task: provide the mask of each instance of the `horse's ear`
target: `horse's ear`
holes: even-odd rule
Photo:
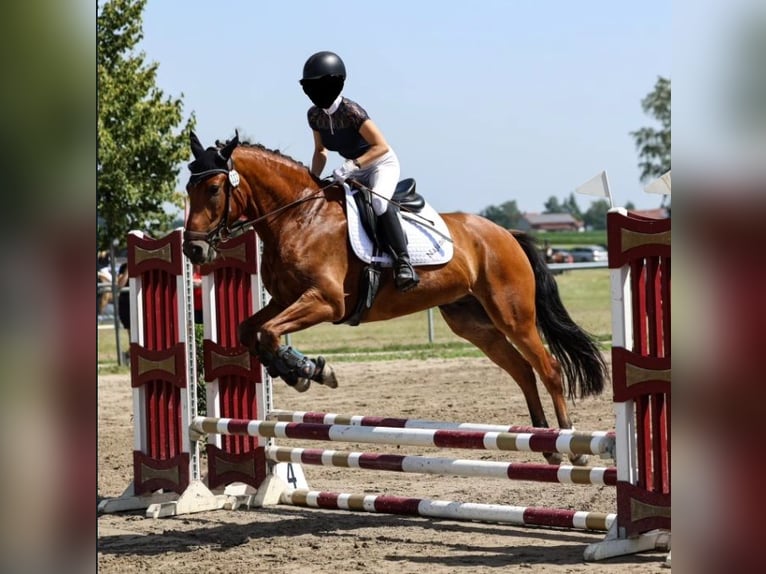
[[[237,129],[235,132],[235,137],[226,144],[221,150],[221,154],[224,158],[228,160],[236,147],[239,143],[239,138]]]
[[[190,140],[192,152],[195,158],[197,160],[204,151],[204,148],[195,133],[192,131],[190,134]]]

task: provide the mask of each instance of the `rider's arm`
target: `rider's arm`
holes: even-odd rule
[[[359,133],[367,142],[370,146],[368,150],[356,160],[360,167],[365,167],[370,163],[379,158],[389,151],[389,147],[382,133],[371,119],[366,119],[359,129]]]
[[[318,131],[312,129],[314,140],[314,151],[311,164],[311,172],[317,177],[321,177],[321,174],[327,162],[328,152],[321,140],[321,136]]]

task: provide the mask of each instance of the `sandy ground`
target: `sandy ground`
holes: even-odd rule
[[[430,573],[532,572],[667,573],[664,553],[651,553],[587,564],[582,557],[586,545],[604,538],[601,533],[535,528],[277,506],[264,509],[209,512],[156,520],[145,518],[142,512],[98,516],[98,562],[100,572],[290,573],[335,574],[350,572],[395,574],[426,571]],[[398,361],[335,364],[341,386],[334,391],[317,385],[301,395],[277,380],[274,391],[275,408],[500,424],[529,424],[526,405],[518,387],[498,368],[485,359],[454,359],[450,360]],[[436,499],[614,512],[614,490],[610,487],[567,485],[328,468],[311,466],[303,468],[312,489],[357,493],[378,493]],[[131,480],[132,404],[127,376],[103,376],[99,378],[98,497],[118,496]],[[299,446],[495,460],[544,462],[542,455],[483,451],[439,451],[410,447],[377,447],[373,445],[304,443]],[[576,428],[584,430],[605,430],[614,428],[610,387],[601,398],[579,401],[569,407]],[[548,395],[543,396],[549,421],[555,420]],[[612,462],[592,457],[591,465],[608,466]],[[279,441],[284,446],[298,446],[296,441]]]

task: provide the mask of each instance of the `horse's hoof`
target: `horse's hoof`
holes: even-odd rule
[[[563,455],[560,453],[543,453],[546,460],[550,465],[560,465],[563,461]]]
[[[590,457],[586,454],[582,454],[578,455],[570,454],[569,457],[570,463],[575,466],[586,466]]]
[[[334,369],[328,365],[325,365],[322,373],[322,377],[320,383],[330,388],[334,389],[338,387],[338,382],[334,372]]]
[[[311,382],[308,378],[299,378],[296,383],[292,385],[295,390],[302,393],[307,391],[310,388]]]

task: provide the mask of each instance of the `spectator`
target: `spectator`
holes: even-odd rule
[[[109,257],[108,252],[103,251],[97,253],[97,320],[102,319],[108,309],[109,304],[112,303],[111,283],[112,279],[109,261]]]
[[[122,288],[128,286],[128,280],[127,263],[122,263],[118,272],[117,285],[120,290],[118,298],[118,314],[120,321],[125,329],[129,331],[130,329],[130,310],[129,291],[125,290],[123,292]]]

